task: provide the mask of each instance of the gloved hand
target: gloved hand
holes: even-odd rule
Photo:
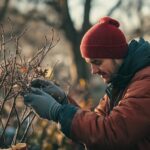
[[[61,104],[58,103],[53,97],[41,90],[36,88],[31,88],[31,89],[28,93],[24,93],[23,95],[25,104],[28,106],[32,107],[39,116],[46,119],[56,121],[58,120],[58,116],[60,108],[61,108]]]
[[[40,79],[36,79],[35,81],[34,79],[31,83],[31,87],[38,88],[42,89],[42,90],[50,95],[55,99],[61,104],[66,104],[68,103],[66,94],[65,93],[62,89],[51,81],[42,80]]]

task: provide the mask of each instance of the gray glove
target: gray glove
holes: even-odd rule
[[[61,104],[60,104],[51,96],[43,91],[39,89],[34,88],[30,88],[32,89],[27,93],[24,93],[23,95],[25,104],[28,106],[32,107],[39,116],[46,119],[51,120],[57,121],[58,120],[58,116],[60,108],[61,108]]]
[[[61,104],[66,104],[68,103],[66,94],[65,93],[62,89],[51,81],[42,80],[40,79],[35,79],[37,80],[33,80],[31,83],[31,87],[38,88],[42,89],[42,90],[50,95],[54,98]]]

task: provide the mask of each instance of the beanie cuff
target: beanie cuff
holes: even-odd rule
[[[127,54],[128,48],[128,44],[121,44],[123,45],[112,46],[108,45],[110,46],[98,45],[84,45],[80,46],[81,52],[82,57],[85,58],[107,58],[118,59],[125,58]]]

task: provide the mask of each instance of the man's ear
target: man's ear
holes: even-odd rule
[[[115,63],[120,66],[121,66],[124,60],[125,59],[114,59]]]

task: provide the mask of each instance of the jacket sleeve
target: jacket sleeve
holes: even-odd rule
[[[101,115],[105,116],[109,113],[110,109],[110,104],[109,99],[107,95],[105,95],[100,101],[98,105],[94,110],[95,113],[97,113],[97,115]]]
[[[68,103],[78,107],[80,107],[77,103],[72,97],[68,95],[67,97]]]
[[[109,115],[105,116],[101,114],[101,115],[91,111],[87,110],[80,109],[76,109],[73,114],[70,123],[70,127],[68,132],[70,137],[71,138],[79,142],[84,143],[88,146],[94,145],[98,145],[99,148],[103,148],[109,146],[116,148],[115,147],[132,145],[136,143],[140,140],[149,135],[150,135],[150,113],[149,109],[150,103],[150,79],[148,76],[148,78],[140,80],[134,82],[129,86],[127,91],[124,97],[123,98],[116,107],[115,106]],[[65,120],[64,113],[61,117]],[[68,110],[67,108],[66,111]]]

